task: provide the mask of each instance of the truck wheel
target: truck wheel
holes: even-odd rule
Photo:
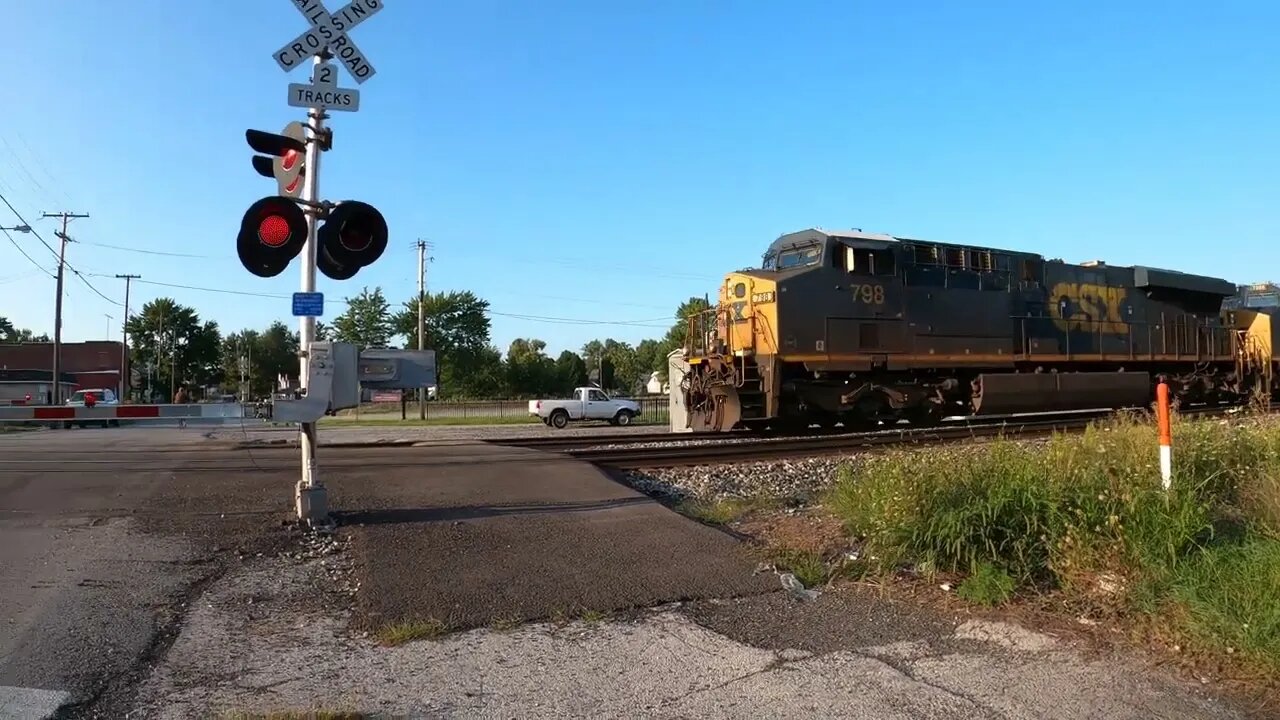
[[[555,410],[550,416],[550,424],[558,429],[562,429],[566,427],[569,421],[569,417],[567,412],[563,410]]]
[[[628,410],[620,410],[615,417],[615,424],[622,426],[626,426],[630,424],[632,419],[632,413]]]

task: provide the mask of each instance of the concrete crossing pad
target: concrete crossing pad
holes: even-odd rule
[[[69,692],[34,688],[0,686],[0,718],[11,720],[41,720],[52,717],[61,706],[70,696]]]

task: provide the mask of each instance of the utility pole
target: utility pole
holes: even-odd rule
[[[419,239],[416,244],[418,252],[418,307],[417,322],[418,350],[425,350],[424,313],[426,266],[426,244],[423,240]],[[425,420],[425,400],[426,394],[424,388],[417,388],[420,420]]]
[[[73,241],[67,233],[67,227],[70,220],[77,218],[88,218],[89,214],[78,214],[65,211],[61,213],[41,213],[44,218],[62,218],[62,229],[54,234],[60,239],[59,260],[56,282],[55,323],[53,363],[52,405],[61,405],[61,390],[60,383],[61,363],[60,359],[65,253],[66,244]]]
[[[124,307],[124,319],[122,325],[121,383],[120,398],[122,402],[128,397],[130,378],[128,364],[128,348],[127,325],[129,318],[130,285],[132,279],[140,279],[141,275],[117,274],[114,278],[126,280],[126,289]]]

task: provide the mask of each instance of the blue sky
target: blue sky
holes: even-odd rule
[[[362,199],[383,209],[393,234],[385,256],[348,282],[319,279],[331,319],[361,286],[381,286],[396,305],[415,293],[415,239],[434,242],[431,289],[472,289],[494,305],[494,341],[504,349],[514,337],[542,337],[553,353],[607,335],[634,342],[662,332],[682,298],[714,292],[723,272],[754,263],[777,235],[811,226],[852,227],[918,237],[1036,251],[1065,260],[1157,265],[1245,282],[1273,279],[1280,218],[1280,57],[1274,41],[1280,6],[1273,2],[1020,3],[722,2],[440,2],[388,0],[385,10],[351,33],[378,70],[362,87],[359,113],[334,113],[335,149],[323,157],[321,193],[329,200]],[[105,297],[123,300],[123,281],[91,274],[141,273],[131,304],[171,295],[229,331],[291,319],[288,294],[298,289],[298,262],[276,279],[254,278],[239,265],[233,242],[245,207],[275,187],[251,171],[245,128],[277,130],[301,112],[285,104],[286,83],[303,81],[307,71],[280,72],[270,53],[307,27],[289,0],[0,2],[5,24],[6,89],[0,112],[0,191],[52,244],[54,223],[37,215],[67,209],[92,215],[72,223],[69,260]],[[21,326],[52,332],[54,283],[0,236],[0,313]],[[64,330],[66,340],[119,338],[120,308],[68,276]],[[53,259],[34,237],[14,239],[47,270]],[[153,282],[282,296],[270,298],[167,287]],[[18,224],[0,204],[0,226]]]

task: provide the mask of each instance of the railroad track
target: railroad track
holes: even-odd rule
[[[563,434],[484,439],[490,444],[548,450],[578,450],[606,445],[673,444],[701,443],[705,444],[732,443],[753,440],[773,440],[835,436],[846,437],[858,437],[887,433],[897,436],[898,430],[852,431],[842,428],[811,428],[801,432],[769,430],[738,430],[722,433],[676,433],[669,430],[653,432],[617,434]],[[983,427],[994,424],[1006,423],[1007,419],[980,419],[948,423],[957,427]],[[1090,411],[1071,415],[1075,418],[1095,418],[1107,416],[1112,411]]]
[[[652,468],[805,457],[898,445],[921,445],[942,444],[1007,435],[1028,438],[1051,435],[1056,432],[1080,430],[1111,412],[1086,415],[1045,419],[1010,420],[985,424],[962,423],[952,427],[906,428],[899,430],[819,436],[762,438],[749,442],[707,442],[689,443],[690,436],[675,436],[686,442],[680,445],[669,433],[663,445],[638,447],[578,447],[564,451],[566,455],[596,464],[622,468]],[[1183,416],[1216,416],[1238,411],[1238,408],[1206,407],[1181,411]],[[613,444],[611,439],[601,439],[600,444]]]

